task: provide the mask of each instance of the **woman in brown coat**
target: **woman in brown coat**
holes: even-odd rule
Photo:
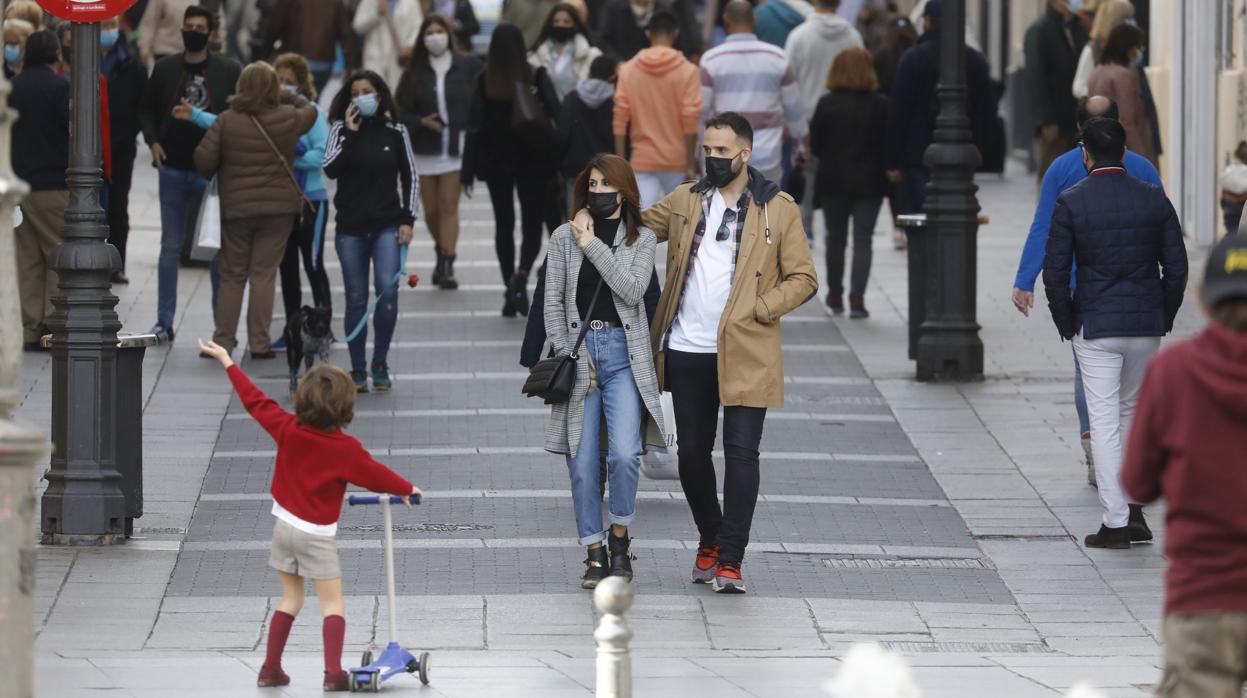
[[[1145,38],[1143,32],[1132,24],[1121,24],[1112,30],[1101,54],[1100,64],[1094,69],[1088,81],[1088,95],[1109,97],[1117,104],[1121,122],[1127,134],[1127,148],[1156,164],[1157,156],[1153,131],[1148,116],[1138,69],[1144,56]]]
[[[252,358],[273,358],[269,334],[275,291],[275,279],[293,223],[303,204],[301,191],[293,177],[292,163],[298,138],[313,127],[317,110],[301,96],[283,96],[275,70],[266,62],[252,63],[243,70],[228,109],[215,120],[195,152],[195,165],[204,177],[218,177],[222,224],[220,263],[220,288],[216,311],[215,343],[232,350],[237,345],[236,334],[244,288],[250,280],[251,292],[247,321],[248,342]],[[175,117],[189,118],[188,107],[175,107]]]

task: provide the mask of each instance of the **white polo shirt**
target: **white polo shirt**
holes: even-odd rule
[[[717,331],[731,288],[735,247],[735,226],[731,224],[728,239],[721,241],[715,239],[728,205],[720,191],[716,189],[711,198],[705,231],[695,256],[690,262],[693,266],[683,291],[683,296],[669,337],[668,348],[677,351],[692,353],[717,353]]]

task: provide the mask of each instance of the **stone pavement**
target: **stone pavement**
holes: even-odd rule
[[[873,640],[906,653],[927,696],[1048,696],[1086,679],[1114,696],[1141,696],[1157,677],[1162,558],[1158,544],[1126,551],[1085,551],[1078,542],[1098,521],[1095,492],[1084,483],[1070,389],[1069,347],[1061,344],[1042,309],[1026,320],[1008,302],[1012,273],[1034,201],[1033,179],[1021,173],[983,180],[980,200],[993,222],[980,233],[980,317],[988,362],[986,382],[961,386],[917,385],[905,355],[905,259],[877,235],[869,321],[830,320],[816,301],[798,310],[783,326],[788,409],[771,411],[763,444],[763,486],[746,568],[753,591],[746,597],[720,598],[685,581],[696,535],[677,483],[643,480],[636,524],[637,603],[627,617],[634,631],[636,695],[650,697],[709,690],[723,696],[817,696],[849,643]],[[592,694],[594,609],[576,583],[580,560],[563,461],[541,450],[547,410],[520,396],[517,357],[523,322],[501,319],[489,204],[481,197],[465,203],[459,292],[402,291],[400,328],[389,360],[397,379],[393,393],[361,395],[352,431],[385,461],[429,492],[424,506],[395,516],[401,640],[434,654],[433,686],[401,679],[386,689],[449,696],[583,696]],[[114,549],[39,549],[39,696],[306,695],[319,694],[319,621],[314,597],[294,627],[287,665],[295,684],[279,692],[252,688],[278,583],[267,569],[272,442],[245,414],[216,365],[198,358],[192,339],[212,331],[205,271],[182,270],[177,344],[151,349],[145,361],[145,514],[131,543]],[[378,511],[345,509],[340,542],[348,601],[347,662],[369,645],[386,641]],[[154,317],[159,216],[151,171],[136,172],[128,287],[116,288],[126,329],[147,330]],[[19,418],[46,426],[50,404],[50,360],[26,355]],[[284,362],[243,361],[243,368],[285,404]],[[428,273],[428,239],[418,230],[409,270]],[[1185,334],[1199,326],[1191,303],[1178,323]],[[340,280],[332,266],[336,308],[342,308]],[[1159,508],[1151,524],[1164,537]]]

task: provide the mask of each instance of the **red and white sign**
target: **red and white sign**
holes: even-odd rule
[[[38,4],[46,11],[59,18],[73,22],[85,23],[96,22],[118,16],[132,6],[138,0],[37,0]]]

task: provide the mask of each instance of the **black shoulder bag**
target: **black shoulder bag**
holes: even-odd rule
[[[592,314],[603,284],[601,279],[596,288],[589,307],[581,323],[581,329],[577,339],[570,353],[542,359],[530,369],[530,374],[522,389],[527,397],[541,397],[545,404],[562,404],[569,400],[575,384],[579,349],[588,329],[588,319]]]

